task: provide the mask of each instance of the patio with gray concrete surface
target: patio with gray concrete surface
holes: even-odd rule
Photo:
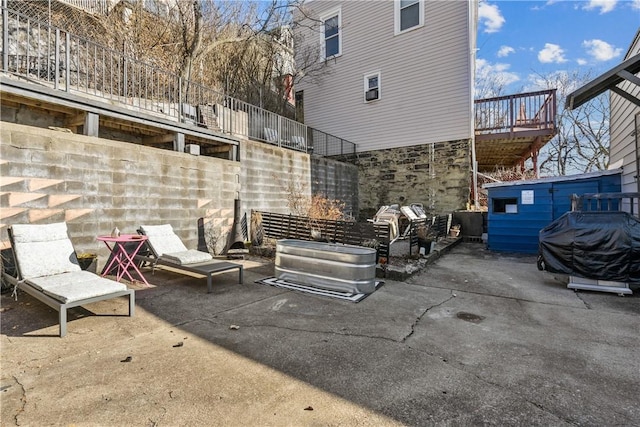
[[[136,284],[136,315],[128,318],[125,298],[104,301],[70,311],[67,337],[58,338],[57,313],[22,292],[17,302],[8,294],[2,295],[1,330],[1,425],[152,426],[224,426],[539,425],[640,426],[640,290],[636,287],[632,296],[570,290],[557,278],[536,269],[535,257],[493,253],[477,243],[461,243],[404,281],[385,280],[384,286],[357,304],[258,284],[254,281],[273,275],[274,265],[268,258],[244,259],[244,284],[238,284],[234,271],[216,276],[213,293],[206,293],[206,279],[157,270],[144,273],[152,286],[148,288]]]

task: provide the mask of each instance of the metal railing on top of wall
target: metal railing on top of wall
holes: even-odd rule
[[[188,80],[182,79],[174,73],[125,55],[119,52],[6,8],[3,1],[2,14],[2,70],[49,86],[57,90],[81,93],[86,96],[109,100],[122,106],[217,132],[249,138],[285,148],[327,156],[355,154],[355,144],[229,96],[219,91]]]

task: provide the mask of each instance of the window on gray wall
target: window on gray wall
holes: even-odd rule
[[[423,25],[424,21],[423,19],[424,13],[424,0],[395,0],[395,30],[396,34],[416,28]]]
[[[341,54],[341,31],[340,27],[341,23],[341,15],[339,10],[328,15],[322,20],[323,24],[323,37],[324,57],[325,59],[337,56]]]
[[[365,102],[369,102],[374,101],[380,99],[380,74],[381,73],[377,72],[366,75],[365,74],[364,81]]]

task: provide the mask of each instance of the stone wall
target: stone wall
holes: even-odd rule
[[[196,248],[198,243],[198,219],[204,218],[207,238],[215,253],[220,253],[226,244],[234,217],[234,200],[240,197],[242,210],[247,212],[253,209],[287,213],[288,185],[305,183],[308,196],[310,186],[309,155],[250,141],[241,141],[241,163],[210,157],[200,156],[35,127],[2,122],[0,134],[0,174],[2,178],[2,194],[0,200],[0,238],[3,247],[8,248],[7,225],[18,223],[47,223],[63,221],[68,222],[71,239],[79,252],[98,252],[101,262],[105,261],[109,251],[94,237],[109,233],[116,226],[124,233],[134,233],[140,224],[171,223],[188,248]]]
[[[459,209],[464,209],[469,199],[470,177],[470,141],[460,140],[433,144],[359,153],[357,159],[360,186],[359,191],[360,220],[373,217],[380,206],[392,204],[407,205],[414,203],[422,203],[427,212],[433,214],[443,214]]]

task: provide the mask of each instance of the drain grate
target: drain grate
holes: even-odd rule
[[[484,321],[485,317],[471,313],[465,312],[457,312],[456,317],[462,320],[467,321],[473,323],[480,323],[483,319]]]

